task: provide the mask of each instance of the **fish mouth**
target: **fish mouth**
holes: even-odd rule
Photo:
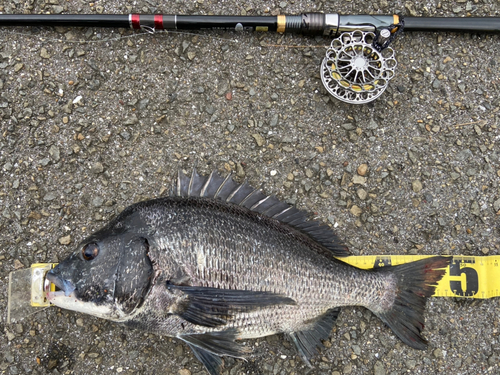
[[[53,292],[49,292],[49,294],[55,295],[59,295],[63,292],[66,297],[70,296],[75,290],[76,289],[72,282],[63,278],[54,272],[54,269],[48,272],[46,276],[46,279],[55,285],[60,291]]]

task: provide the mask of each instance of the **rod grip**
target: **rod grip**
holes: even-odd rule
[[[296,32],[304,34],[314,34],[318,35],[323,34],[325,27],[325,14],[319,13],[306,13],[299,15],[290,15],[282,16],[282,19],[278,18],[278,31],[281,32],[285,31],[288,32]]]
[[[323,34],[325,27],[325,14],[319,13],[306,13],[301,15],[301,32],[304,34]]]

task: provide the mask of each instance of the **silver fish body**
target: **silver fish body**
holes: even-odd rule
[[[200,176],[194,171],[190,178],[180,174],[176,191],[172,196],[139,203],[129,207],[104,228],[87,238],[70,257],[49,273],[48,277],[63,290],[49,296],[53,303],[62,307],[125,323],[130,326],[179,338],[186,342],[211,374],[219,374],[223,356],[241,357],[249,351],[238,340],[265,336],[283,332],[294,342],[302,359],[307,363],[328,336],[341,306],[364,306],[381,318],[406,343],[417,349],[424,349],[427,343],[421,335],[426,298],[431,296],[449,261],[446,257],[435,257],[401,266],[370,270],[362,270],[346,264],[336,258],[347,255],[347,250],[330,228],[315,221],[309,221],[306,214],[245,184],[241,185],[217,175]]]

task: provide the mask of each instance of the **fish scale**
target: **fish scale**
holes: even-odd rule
[[[321,254],[311,251],[288,232],[271,227],[281,225],[278,221],[264,217],[257,222],[243,219],[240,212],[232,213],[224,203],[200,198],[191,198],[184,200],[178,207],[176,199],[167,198],[160,201],[161,205],[148,207],[145,211],[145,216],[149,210],[155,211],[154,217],[170,218],[150,224],[156,228],[168,228],[180,234],[174,238],[157,231],[161,244],[158,248],[150,249],[149,257],[157,262],[161,270],[172,270],[182,264],[182,273],[189,275],[192,285],[204,286],[225,289],[265,291],[289,296],[297,302],[297,306],[286,306],[290,311],[288,319],[282,315],[279,323],[271,323],[272,328],[263,329],[272,332],[288,332],[296,329],[296,317],[301,316],[303,321],[308,321],[336,306],[362,305],[370,307],[378,303],[380,295],[384,294],[390,281],[382,282],[379,274],[369,273],[346,267]],[[237,314],[234,319],[226,328],[246,326],[245,334],[239,337],[254,337],[253,327],[248,326],[243,316]],[[256,326],[262,327],[269,323],[269,312],[278,307],[272,307],[252,313],[252,320],[257,320]],[[197,252],[204,248],[204,257],[210,260],[209,266],[200,268],[197,259]],[[256,259],[266,259],[268,266],[248,262],[248,256],[252,252]],[[156,210],[166,210],[165,214],[157,215]],[[237,253],[236,257],[227,256],[228,253]],[[238,238],[231,237],[231,233],[238,233]],[[167,260],[163,255],[166,251],[170,255]],[[168,211],[176,212],[176,215],[169,215]],[[266,245],[263,244],[261,238],[266,238]],[[390,279],[390,274],[382,275]],[[205,327],[196,327],[203,331]],[[233,284],[227,281],[233,279]],[[191,201],[192,207],[187,204]]]
[[[243,357],[250,350],[238,340],[268,336],[282,331],[294,342],[301,358],[308,364],[330,332],[341,306],[362,306],[368,308],[390,327],[401,340],[417,349],[425,349],[426,341],[421,335],[426,298],[431,296],[450,259],[443,257],[435,257],[399,266],[362,270],[336,259],[348,255],[346,248],[328,226],[309,219],[309,215],[251,187],[213,173],[209,176],[200,176],[194,170],[189,178],[180,172],[173,196],[138,203],[129,207],[107,225],[82,242],[74,253],[47,274],[47,278],[62,290],[47,294],[53,304],[126,324],[132,327],[179,338],[187,343],[211,375],[219,375],[223,356]]]

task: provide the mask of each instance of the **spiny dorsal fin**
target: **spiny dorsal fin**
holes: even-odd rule
[[[178,176],[176,185],[175,190],[173,195],[178,196],[184,197],[193,196],[203,196],[203,192],[206,185],[209,179],[207,176],[202,176],[197,173],[196,168],[194,168],[190,177],[186,176],[180,169],[178,172]]]
[[[244,207],[250,210],[278,220],[291,226],[305,233],[332,252],[334,256],[340,257],[349,255],[346,247],[329,227],[317,221],[312,220],[308,220],[309,214],[281,201],[276,197],[272,195],[268,196],[260,191],[262,186],[256,189],[249,185],[246,181],[241,184],[234,181],[231,174],[223,178],[215,170],[208,176],[201,176],[197,172],[195,167],[189,177],[179,170],[176,187],[174,190],[174,195],[184,197],[201,197],[219,199],[223,201]]]

